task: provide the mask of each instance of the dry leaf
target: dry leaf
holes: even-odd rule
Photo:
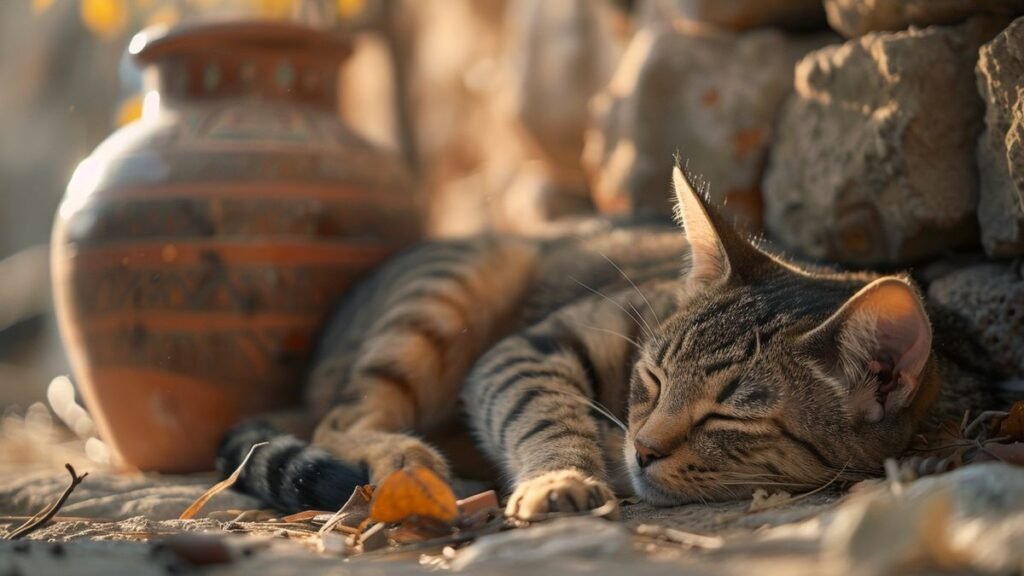
[[[179,516],[179,520],[188,520],[195,516],[206,503],[210,499],[217,494],[231,487],[237,480],[244,468],[248,463],[256,449],[266,445],[268,442],[253,444],[246,456],[232,474],[227,478],[216,484],[209,489],[197,499]]]
[[[1020,442],[1007,444],[987,443],[982,450],[977,451],[970,463],[973,464],[991,461],[999,461],[1018,466],[1024,466],[1024,443]]]
[[[341,527],[346,532],[358,531],[358,529],[369,516],[369,507],[375,488],[371,485],[357,486],[351,496],[341,508],[327,519],[318,531],[321,536],[337,527]]]
[[[757,512],[773,508],[790,502],[793,498],[790,493],[783,491],[774,492],[770,494],[762,488],[757,488],[754,493],[748,512]]]
[[[1008,437],[1015,441],[1020,442],[1024,441],[1024,401],[1017,401],[1012,406],[1008,414],[999,424],[998,432],[995,436]]]
[[[454,494],[449,485],[432,471],[422,466],[413,466],[394,472],[383,480],[375,490],[370,507],[370,517],[373,521],[392,523],[401,522],[412,517],[436,520],[450,524],[455,521],[459,513]]]
[[[467,517],[471,516],[494,509],[498,509],[500,506],[496,492],[493,490],[487,490],[457,501],[456,503],[461,515]]]
[[[308,510],[296,513],[281,518],[281,522],[286,523],[293,523],[312,522],[317,516],[328,516],[333,513],[317,510]]]

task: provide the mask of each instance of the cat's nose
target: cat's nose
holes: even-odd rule
[[[639,438],[634,441],[637,463],[641,469],[645,468],[655,461],[665,457],[666,455],[655,448],[645,443]]]

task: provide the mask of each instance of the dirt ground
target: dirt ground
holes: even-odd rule
[[[539,573],[636,574],[843,574],[1018,573],[1024,566],[1024,554],[1014,543],[1024,538],[1024,469],[1001,463],[979,464],[909,483],[880,481],[845,493],[833,487],[810,495],[777,495],[767,499],[658,508],[641,503],[623,502],[620,522],[591,517],[566,517],[515,529],[498,520],[466,532],[399,544],[382,537],[379,548],[353,555],[342,532],[332,531],[321,537],[315,520],[284,519],[249,497],[229,491],[214,496],[194,520],[177,520],[179,514],[217,480],[212,474],[183,476],[120,474],[88,461],[78,444],[43,438],[35,446],[11,446],[20,436],[8,422],[6,447],[0,442],[0,455],[9,456],[0,467],[0,534],[5,535],[56,500],[70,480],[58,461],[73,462],[79,473],[89,472],[52,522],[16,541],[0,540],[0,574],[175,574],[201,569],[210,574],[375,574],[449,571],[486,574]]]

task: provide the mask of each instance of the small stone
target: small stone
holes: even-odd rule
[[[912,25],[921,27],[938,24],[955,24],[966,20],[973,15],[986,14],[1009,16],[1024,13],[1024,0],[823,0],[829,24],[833,29],[848,37],[858,37],[874,31],[896,31],[905,29]]]
[[[949,473],[925,478],[903,486],[897,492],[886,486],[855,495],[841,506],[825,532],[823,556],[826,562],[854,575],[902,573],[913,566],[915,574],[955,568],[957,573],[1017,571],[1024,560],[1024,553],[1018,544],[1024,536],[1024,469],[1002,463],[987,463],[967,466]]]
[[[321,535],[318,542],[318,549],[321,553],[333,555],[348,555],[353,553],[353,547],[350,543],[348,537],[336,532],[328,532]]]
[[[979,18],[959,27],[938,27],[895,33],[876,33],[810,53],[796,67],[795,89],[784,107],[765,180],[765,223],[771,235],[787,247],[809,257],[857,265],[903,265],[934,257],[951,248],[974,245],[978,242],[977,217],[978,178],[974,155],[976,141],[982,127],[983,104],[972,83],[978,47],[1000,31],[1006,22]]]
[[[1019,18],[989,43],[981,47],[976,71],[978,90],[985,103],[985,130],[978,142],[977,157],[980,173],[980,192],[978,217],[982,232],[982,242],[988,255],[994,257],[1008,257],[1024,254],[1024,92],[1020,91],[1024,83],[1024,18]]]
[[[1001,263],[986,263],[958,269],[936,279],[929,285],[927,294],[930,301],[962,318],[974,340],[985,349],[997,368],[1005,373],[1024,377],[1024,279],[1019,266]]]
[[[233,557],[223,538],[217,536],[202,534],[190,534],[184,533],[169,536],[160,540],[161,550],[169,554],[176,560],[197,567],[230,563],[234,561]]]

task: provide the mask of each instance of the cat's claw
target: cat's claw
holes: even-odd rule
[[[526,521],[541,520],[554,513],[565,513],[584,512],[610,505],[606,517],[618,518],[617,502],[611,489],[604,483],[574,470],[563,470],[543,474],[519,483],[508,502],[505,513],[507,517]]]

